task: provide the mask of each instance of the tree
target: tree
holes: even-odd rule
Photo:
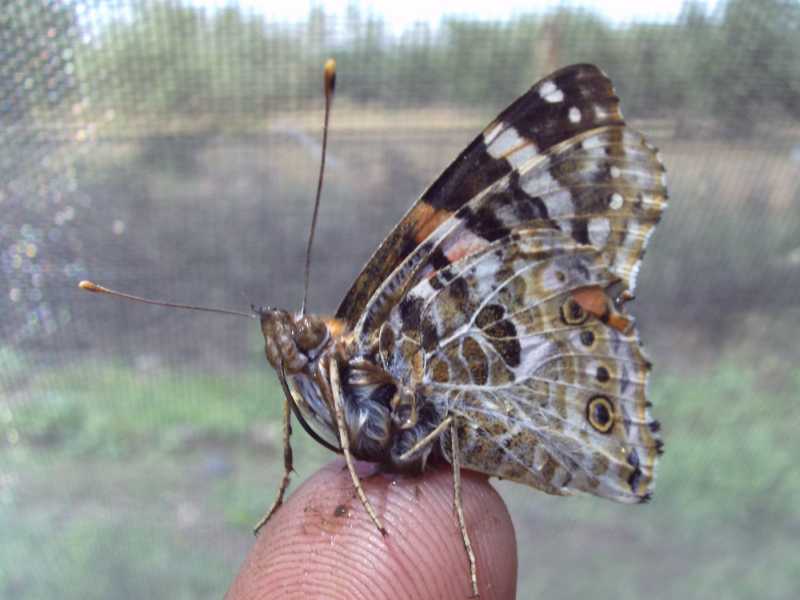
[[[753,134],[758,124],[772,111],[779,107],[795,117],[800,115],[800,4],[790,0],[731,0],[726,6],[721,26],[720,45],[716,48],[714,69],[708,72],[712,82],[711,93],[714,99],[712,109],[724,127],[723,133],[729,137],[745,137]]]

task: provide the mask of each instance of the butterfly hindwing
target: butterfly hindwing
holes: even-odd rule
[[[429,235],[470,200],[495,182],[511,173],[530,157],[543,154],[556,145],[581,133],[599,127],[624,125],[612,84],[604,73],[592,65],[580,64],[566,67],[540,81],[499,115],[457,158],[427,190],[379,247],[361,272],[341,303],[336,316],[353,328],[362,316],[368,303],[378,288]]]
[[[460,259],[419,284],[394,308],[381,336],[381,354],[387,369],[416,382],[418,394],[458,420],[462,466],[521,482],[555,494],[585,491],[628,503],[648,498],[653,485],[653,469],[660,447],[647,406],[645,390],[649,364],[642,354],[635,333],[621,333],[586,313],[576,312],[572,294],[581,289],[606,287],[616,278],[606,267],[602,253],[557,230],[520,229],[486,246],[483,250]],[[450,455],[449,437],[441,437],[445,457]]]

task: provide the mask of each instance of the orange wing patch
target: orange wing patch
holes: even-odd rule
[[[434,207],[425,201],[421,201],[416,204],[407,217],[416,242],[421,243],[441,224],[453,215],[452,211]]]
[[[341,338],[348,328],[346,321],[333,317],[324,317],[323,320],[332,338],[336,339]]]
[[[574,290],[571,294],[574,300],[583,310],[599,319],[613,328],[622,333],[629,333],[633,324],[632,320],[628,317],[614,309],[605,291],[598,286],[590,286]]]

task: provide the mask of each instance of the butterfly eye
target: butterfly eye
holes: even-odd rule
[[[574,299],[570,297],[561,305],[560,311],[562,321],[568,325],[579,325],[585,322],[588,318],[589,314],[585,311],[581,305],[577,303]]]
[[[601,433],[608,433],[611,429],[613,425],[613,418],[614,412],[613,407],[609,399],[604,396],[594,396],[588,401],[586,411],[588,420],[592,427]]]
[[[295,325],[295,339],[299,348],[305,353],[316,348],[324,341],[327,335],[327,327],[323,321],[308,316],[304,316],[297,321]]]

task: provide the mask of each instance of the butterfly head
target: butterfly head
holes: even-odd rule
[[[289,374],[302,371],[310,361],[316,359],[330,337],[328,328],[323,320],[311,315],[295,315],[283,310],[266,307],[254,309],[261,322],[261,329],[265,339],[265,348],[268,361],[278,372],[283,368]]]

